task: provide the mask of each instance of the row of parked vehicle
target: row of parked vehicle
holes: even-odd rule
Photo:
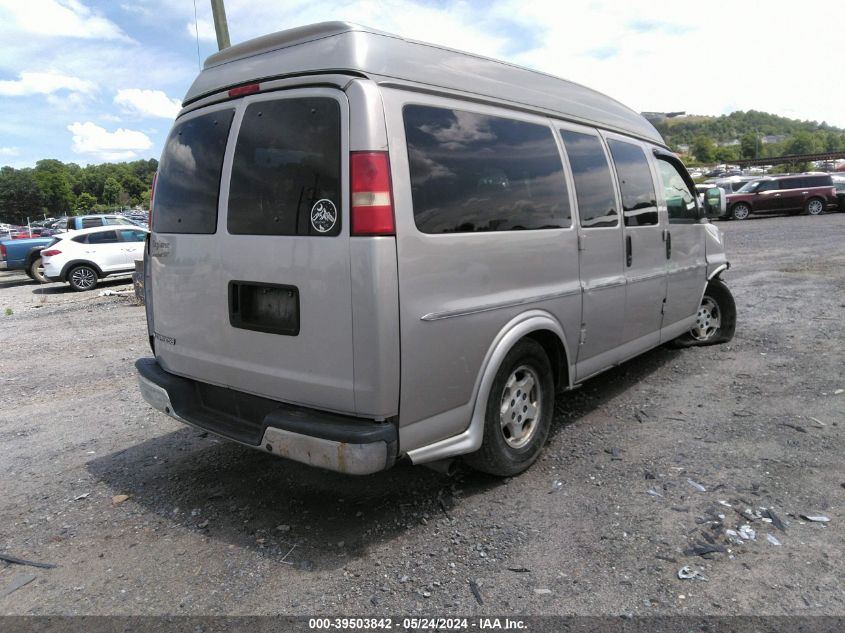
[[[134,260],[143,258],[143,246],[148,230],[123,216],[111,215],[92,215],[67,218],[65,231],[52,235],[0,241],[0,270],[23,270],[30,278],[39,283],[56,282],[67,282],[74,291],[92,290],[105,276],[130,274],[134,269]]]
[[[698,186],[700,195],[709,187],[718,186],[726,191],[726,214],[720,219],[733,219],[742,220],[756,214],[776,214],[781,213],[796,215],[802,212],[809,215],[819,215],[827,211],[845,211],[845,180],[824,173],[806,173],[767,177],[737,177],[706,182]]]

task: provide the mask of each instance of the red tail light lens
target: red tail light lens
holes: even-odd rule
[[[0,259],[7,259],[7,249],[4,244],[0,244]]]
[[[230,90],[228,92],[229,97],[238,97],[256,93],[260,91],[260,86],[259,82],[254,84],[249,84],[237,87]]]
[[[359,236],[366,235],[395,235],[395,226],[388,152],[351,152],[350,157],[351,221],[351,234]]]
[[[61,254],[61,251],[57,249],[49,249],[51,250],[42,251],[41,253],[42,257],[45,256],[53,256]]]

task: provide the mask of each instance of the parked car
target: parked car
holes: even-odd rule
[[[748,182],[736,192],[727,196],[727,209],[728,217],[740,220],[748,218],[752,214],[788,213],[795,214],[802,212],[812,215],[818,215],[829,209],[836,208],[837,202],[831,177],[827,174],[799,174],[757,179]]]
[[[227,48],[209,58],[185,98],[159,162],[145,272],[147,324],[154,357],[136,361],[142,397],[161,412],[270,454],[345,473],[365,474],[387,469],[405,455],[414,463],[439,463],[461,455],[475,469],[503,476],[522,472],[537,459],[550,430],[556,389],[569,389],[633,356],[672,340],[682,345],[722,343],[734,336],[735,308],[730,291],[718,276],[729,267],[722,234],[696,203],[692,179],[652,125],[638,113],[591,89],[540,73],[336,21],[294,29]],[[705,198],[709,209],[723,206],[724,192],[712,187]]]
[[[40,283],[45,283],[49,280],[44,276],[40,252],[45,246],[53,241],[53,237],[38,237],[25,239],[11,239],[0,241],[0,270],[22,270],[32,279]]]
[[[78,230],[100,226],[113,225],[135,225],[130,219],[119,215],[95,214],[93,215],[71,216],[67,218],[63,228],[66,230]]]
[[[68,282],[73,290],[80,291],[93,289],[101,278],[112,275],[129,274],[135,270],[135,261],[144,258],[143,247],[148,231],[140,227],[132,226],[102,226],[58,234],[41,252],[45,276],[51,281]]]

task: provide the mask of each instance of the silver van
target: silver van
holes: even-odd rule
[[[459,455],[477,469],[502,476],[522,472],[536,459],[549,433],[556,394],[661,343],[708,344],[731,340],[735,325],[734,299],[718,275],[728,268],[722,234],[706,217],[724,211],[724,192],[712,189],[702,210],[685,168],[646,119],[603,94],[551,76],[346,23],[331,22],[293,29],[234,46],[210,57],[190,89],[164,149],[155,186],[145,286],[148,329],[154,356],[136,362],[143,397],[154,407],[179,420],[271,454],[344,473],[365,474],[387,469],[402,457],[415,464],[444,464]]]

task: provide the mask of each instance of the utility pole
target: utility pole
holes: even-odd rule
[[[226,48],[230,47],[230,43],[227,20],[223,0],[211,0],[211,4],[213,15],[218,46],[218,50],[222,50]]]

